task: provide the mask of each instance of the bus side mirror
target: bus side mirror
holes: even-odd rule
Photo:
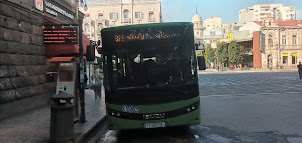
[[[94,61],[95,59],[95,46],[93,45],[87,45],[86,53],[86,57],[87,61]]]
[[[97,48],[101,43],[101,41],[99,39],[97,42]]]

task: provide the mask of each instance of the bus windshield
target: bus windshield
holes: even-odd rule
[[[185,84],[197,79],[195,71],[196,66],[194,46],[191,43],[193,42],[185,35],[190,34],[184,25],[183,28],[178,27],[170,28],[160,27],[162,28],[152,28],[127,31],[123,31],[119,33],[115,33],[115,40],[112,49],[112,57],[108,56],[112,61],[113,85],[116,89],[134,87],[146,87],[153,88],[167,86],[176,86],[180,84]]]
[[[115,27],[102,30],[102,36],[104,68],[104,82],[106,94],[106,102],[113,104],[157,104],[190,99],[198,96],[198,81],[196,65],[196,56],[194,46],[193,23],[159,23],[157,24],[147,24]]]

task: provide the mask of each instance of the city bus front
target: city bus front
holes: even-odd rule
[[[199,124],[200,118],[198,80],[196,66],[196,59],[193,41],[192,28],[189,24],[181,27],[174,27],[148,28],[136,30],[127,30],[115,32],[105,33],[101,36],[112,37],[114,33],[114,41],[107,43],[103,41],[105,50],[104,59],[105,63],[104,66],[106,101],[106,108],[109,121],[109,129],[153,128],[184,125]],[[150,37],[152,33],[155,37]],[[111,47],[106,50],[106,46]],[[159,33],[163,35],[158,36]]]

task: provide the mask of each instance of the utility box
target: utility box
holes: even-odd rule
[[[74,57],[53,57],[50,61],[51,63],[55,63],[57,65],[58,69],[58,73],[56,90],[56,94],[59,94],[60,92],[64,92],[74,96],[74,99],[71,100],[71,102],[74,106],[74,120],[76,121],[79,117],[79,100],[78,85],[77,87],[78,81],[78,72],[77,59]]]
[[[70,102],[74,97],[74,96],[65,92],[60,92],[50,98],[54,101],[51,105],[51,111],[50,130],[50,142],[57,143],[65,142],[74,140],[74,130],[73,113],[73,109],[74,105]]]

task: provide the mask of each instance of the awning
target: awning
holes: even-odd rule
[[[83,16],[89,16],[89,13],[87,13]]]
[[[252,56],[254,54],[252,53],[242,53],[243,56]]]
[[[292,56],[297,56],[297,53],[292,53]]]
[[[149,14],[153,14],[153,11],[149,11]]]
[[[283,53],[282,56],[288,56],[288,53]]]
[[[54,57],[50,59],[50,62],[71,62],[76,61],[76,58],[74,57]]]
[[[46,50],[46,56],[48,57],[52,57],[66,55],[74,56],[75,55],[79,55],[79,45],[77,44],[47,44],[46,46],[45,44]],[[86,46],[90,44],[90,40],[83,34],[83,52],[85,56],[86,54]]]
[[[98,16],[103,16],[103,13],[98,13]]]

